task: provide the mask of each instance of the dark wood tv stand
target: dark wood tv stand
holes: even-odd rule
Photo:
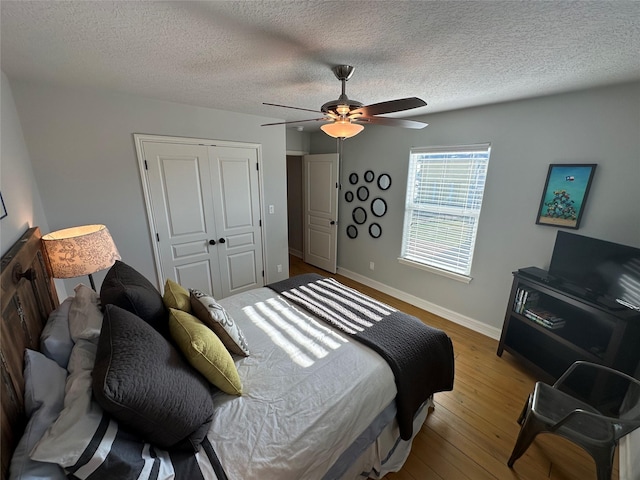
[[[627,308],[611,308],[563,290],[561,285],[555,284],[542,276],[536,278],[520,272],[513,272],[514,277],[497,353],[500,357],[505,350],[529,367],[542,381],[553,382],[576,360],[586,360],[615,368],[633,376],[636,372],[640,358],[640,312]],[[525,291],[528,302],[523,303]]]

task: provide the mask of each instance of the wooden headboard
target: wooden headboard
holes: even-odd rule
[[[39,338],[44,325],[51,311],[59,305],[57,293],[52,279],[48,272],[39,227],[29,228],[25,233],[1,259],[1,312],[0,337],[1,381],[1,480],[7,479],[11,456],[24,430],[26,423],[24,407],[24,382],[23,373],[25,348],[39,350]]]

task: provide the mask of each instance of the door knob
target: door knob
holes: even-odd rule
[[[215,245],[216,243],[217,242],[213,239],[212,239],[207,242],[211,245]]]
[[[330,225],[334,225],[336,222],[332,220],[330,223]]]
[[[223,244],[227,241],[223,238],[220,238],[218,241],[219,243]]]

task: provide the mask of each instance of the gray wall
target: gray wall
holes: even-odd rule
[[[296,128],[290,127],[286,129],[286,148],[288,153],[298,155],[302,153],[309,153],[310,145],[310,133],[306,131],[301,132],[296,130]]]
[[[15,81],[11,84],[48,225],[53,230],[87,223],[102,223],[107,225],[125,262],[131,265],[152,281],[156,278],[141,183],[135,151],[133,133],[140,133],[257,143],[262,145],[264,204],[275,206],[275,214],[262,218],[266,234],[266,280],[272,282],[286,277],[288,269],[286,195],[285,129],[281,126],[266,128],[259,125],[275,119],[240,114],[137,97],[86,90],[70,90],[40,84]],[[98,288],[106,272],[95,275]],[[283,264],[283,273],[277,273],[277,264]],[[75,286],[76,280],[66,282]]]
[[[0,83],[1,97],[0,101],[1,113],[0,124],[1,128],[0,189],[7,210],[8,216],[0,220],[0,248],[2,256],[15,243],[28,228],[39,225],[43,234],[48,232],[48,224],[45,217],[40,195],[37,188],[30,159],[15,104],[10,84],[6,76],[2,72]]]
[[[422,131],[367,125],[363,133],[344,142],[338,256],[339,267],[489,326],[495,337],[502,325],[512,278],[511,272],[525,266],[548,267],[557,231],[555,227],[536,225],[535,220],[549,163],[598,163],[597,169],[580,228],[576,233],[640,247],[640,88],[640,82],[610,87],[430,115],[419,118],[431,124]],[[400,254],[409,151],[412,146],[461,145],[486,142],[493,144],[472,270],[473,281],[469,285],[397,263]],[[382,196],[389,202],[388,214],[379,221],[384,232],[377,241],[362,233],[357,239],[347,239],[345,230],[350,221],[351,211],[358,201],[348,205],[344,200],[344,190],[348,188],[348,176],[352,171],[361,174],[368,169],[391,174],[393,184]],[[311,136],[311,153],[336,152],[336,141],[320,132]],[[375,262],[375,270],[368,269],[371,261]],[[375,196],[382,193],[373,188]]]

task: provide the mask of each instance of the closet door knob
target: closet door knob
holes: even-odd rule
[[[330,223],[330,225],[334,225],[336,222],[332,220]]]
[[[217,242],[213,239],[212,239],[207,242],[211,245],[215,245],[216,243]]]
[[[220,238],[218,241],[219,243],[223,244],[227,241],[223,238]]]

